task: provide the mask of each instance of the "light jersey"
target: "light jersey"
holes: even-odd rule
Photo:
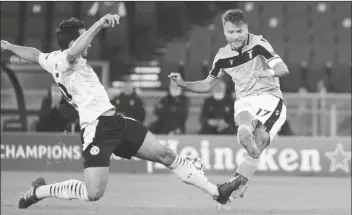
[[[85,128],[88,125],[93,122],[103,113],[110,109],[115,108],[110,102],[108,95],[104,87],[100,82],[96,74],[90,66],[88,65],[86,60],[82,58],[77,59],[77,63],[75,65],[71,65],[67,62],[66,57],[68,50],[63,51],[56,51],[44,54],[40,54],[39,59],[39,64],[54,77],[55,81],[60,88],[65,99],[78,111],[81,129]]]
[[[230,44],[220,49],[214,59],[212,69],[209,74],[210,77],[215,78],[219,78],[223,76],[225,72],[231,76],[235,85],[236,97],[239,99],[251,95],[266,93],[272,94],[282,99],[282,93],[280,89],[279,78],[275,77],[270,77],[268,70],[273,68],[278,62],[282,62],[280,56],[276,54],[270,44],[260,35],[249,34],[246,43],[240,52],[238,52],[232,49]],[[261,74],[267,77],[256,77]]]

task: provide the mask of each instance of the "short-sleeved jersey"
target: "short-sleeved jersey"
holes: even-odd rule
[[[86,59],[80,58],[77,61],[74,65],[68,64],[66,57],[68,50],[63,51],[56,51],[44,54],[45,53],[40,54],[39,59],[39,64],[47,71],[52,74],[56,83],[59,86],[64,97],[69,103],[75,107],[79,114],[80,123],[81,129],[85,128],[88,125],[93,122],[103,113],[115,107],[110,103],[108,95],[104,87],[100,82],[96,74],[93,70],[87,63]]]
[[[235,88],[237,99],[250,95],[265,93],[270,93],[282,99],[282,93],[280,89],[279,79],[276,77],[268,76],[269,72],[268,70],[273,68],[278,62],[282,62],[280,56],[276,54],[270,44],[260,35],[249,34],[245,46],[239,52],[232,49],[230,44],[220,49],[214,59],[212,70],[210,71],[209,76],[213,78],[219,78],[223,76],[225,72],[231,76],[235,84]]]

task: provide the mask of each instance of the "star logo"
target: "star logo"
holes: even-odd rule
[[[331,172],[335,172],[339,169],[340,169],[348,173],[349,171],[350,173],[350,166],[349,166],[351,158],[351,151],[345,151],[342,143],[338,143],[335,150],[330,152],[326,152],[325,155],[327,157],[330,159],[330,166],[329,171]]]

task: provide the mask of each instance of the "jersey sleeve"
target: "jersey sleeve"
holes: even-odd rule
[[[55,53],[51,52],[53,53],[40,53],[39,58],[39,63],[42,68],[50,73],[53,73],[54,70],[54,66],[56,57]]]
[[[67,60],[66,57],[67,54],[65,50],[64,52],[59,51],[55,51],[57,52],[45,53],[41,53],[39,57],[39,63],[43,69],[44,69],[50,73],[59,72],[64,72],[71,68],[72,68],[76,65],[70,65]]]
[[[263,38],[262,37],[259,43],[259,44],[261,48],[261,52],[260,54],[263,58],[266,63],[272,68],[278,63],[281,62],[283,62],[281,58],[278,54],[276,54],[273,48],[268,41],[267,41]]]
[[[222,68],[220,66],[220,49],[219,51],[215,57],[213,62],[211,71],[210,71],[208,76],[212,77],[213,78],[220,78],[224,76],[224,72]]]

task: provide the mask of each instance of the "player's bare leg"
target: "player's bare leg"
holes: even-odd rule
[[[254,134],[255,132],[255,128],[257,124],[257,120],[253,120],[252,115],[247,111],[241,111],[236,117],[236,122],[239,126],[237,135],[239,143],[246,149],[247,153],[244,160],[238,167],[235,176],[228,181],[237,181],[237,187],[232,195],[235,198],[242,197],[244,192],[247,187],[246,185],[248,181],[254,174],[257,168],[259,163],[259,159],[261,152],[258,147],[256,143],[256,138]]]
[[[142,145],[136,154],[135,157],[142,159],[160,163],[164,165],[169,168],[171,172],[172,172],[185,183],[193,185],[204,191],[210,195],[214,197],[219,196],[217,186],[210,183],[206,177],[197,169],[193,165],[190,161],[179,156],[172,150],[170,148],[159,143],[155,136],[150,132],[148,132]]]
[[[172,150],[170,148],[159,143],[155,136],[150,132],[148,132],[142,145],[136,154],[135,157],[142,159],[160,163],[164,165],[181,180],[185,183],[192,185],[200,189],[208,194],[216,200],[220,199],[227,202],[229,200],[230,196],[233,191],[237,186],[232,182],[226,183],[221,186],[217,186],[211,183],[201,170],[196,169],[190,160],[183,158],[179,156]]]
[[[237,135],[239,143],[244,147],[250,156],[254,159],[258,159],[260,156],[260,152],[255,142],[255,139],[253,133],[255,129],[255,125],[253,125],[253,118],[251,114],[247,111],[241,111],[236,117],[236,122],[238,125],[238,131]]]
[[[74,199],[78,199],[84,201],[96,201],[100,199],[103,195],[107,184],[108,179],[109,167],[91,167],[84,170],[85,182],[73,179],[68,180],[61,182],[47,185],[43,178],[39,178],[34,181],[31,188],[21,197],[19,204],[19,208],[23,209],[28,207],[32,205],[45,198],[52,197],[68,200]]]
[[[235,177],[238,176],[242,178],[242,183],[240,187],[233,193],[234,198],[243,197],[244,192],[247,188],[247,183],[249,179],[253,176],[256,170],[259,163],[259,159],[257,160],[256,160],[251,157],[247,155],[246,155],[244,160],[238,167],[236,171]],[[265,130],[264,126],[259,122],[258,122],[257,126],[254,132],[254,134],[255,142],[260,152],[260,155],[270,144],[270,137],[269,133]]]

